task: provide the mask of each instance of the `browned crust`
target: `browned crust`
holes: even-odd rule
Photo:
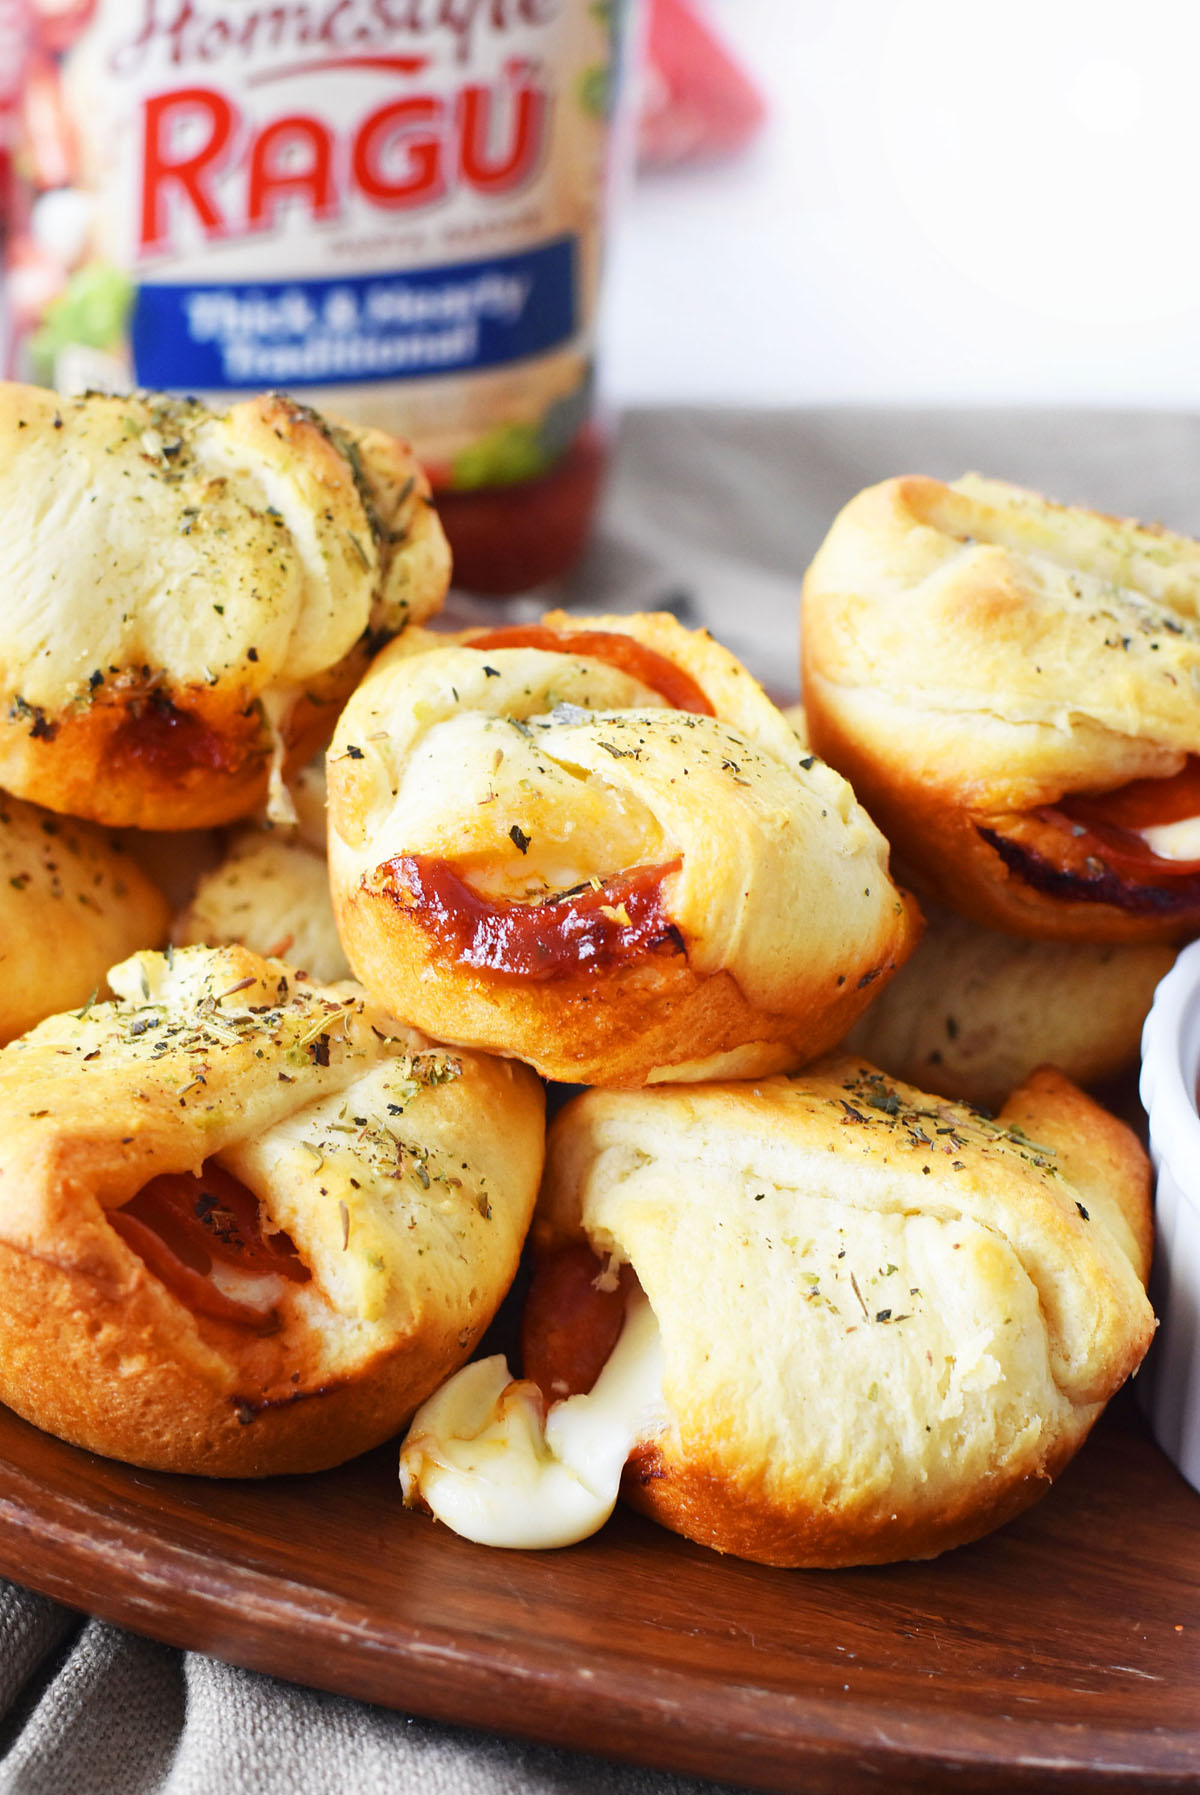
[[[621,1491],[631,1505],[663,1525],[715,1550],[780,1567],[835,1568],[933,1556],[982,1536],[1036,1502],[1082,1444],[1107,1400],[1138,1367],[1155,1327],[1147,1304],[1130,1314],[1078,1396],[1033,1445],[1017,1437],[988,1455],[986,1466],[951,1480],[934,1498],[908,1480],[867,1490],[856,1476],[843,1477],[836,1462],[806,1466],[803,1476],[784,1474],[769,1426],[761,1430],[744,1458],[729,1443],[730,1410],[719,1401],[702,1412],[678,1389],[673,1424],[635,1448],[626,1465]],[[1015,1093],[998,1116],[998,1127],[1022,1132],[1054,1157],[1082,1221],[1108,1231],[1143,1284],[1149,1267],[1152,1232],[1149,1161],[1134,1133],[1053,1068],[1042,1068]],[[595,1092],[561,1111],[552,1131],[542,1210],[535,1222],[534,1241],[542,1253],[581,1237],[574,1200],[556,1210],[553,1181],[565,1171],[555,1149],[569,1142],[573,1119],[611,1100]],[[638,1273],[637,1204],[625,1210],[628,1227],[594,1236],[583,1222],[581,1233],[601,1260],[615,1247]],[[763,1135],[764,1119],[753,1114],[753,1088],[729,1083],[691,1093],[698,1106],[717,1097],[735,1109],[745,1106],[745,1132]],[[687,1324],[689,1358],[707,1358],[713,1338],[700,1309]],[[653,1118],[644,1112],[640,1136],[623,1142],[655,1153]],[[613,1149],[621,1135],[599,1129],[585,1154]],[[574,1191],[579,1167],[564,1172]],[[672,1301],[672,1326],[679,1329],[679,1310]],[[646,1272],[657,1249],[648,1243]],[[663,1152],[672,1151],[668,1127]]]
[[[430,1317],[414,1316],[409,1336],[361,1359],[347,1374],[329,1371],[323,1342],[300,1319],[284,1315],[280,1331],[268,1336],[194,1316],[165,1289],[107,1227],[99,1226],[79,1265],[55,1264],[0,1242],[0,1305],[4,1314],[4,1350],[0,1357],[0,1400],[35,1425],[79,1446],[146,1468],[223,1477],[256,1477],[327,1469],[384,1441],[402,1428],[421,1401],[468,1358],[499,1301],[458,1331],[430,1328]]]
[[[14,704],[0,718],[0,784],[52,810],[113,826],[160,830],[213,827],[242,817],[262,804],[267,796],[272,750],[271,735],[259,702],[244,687],[174,687],[133,674],[111,679],[88,705],[72,705],[52,717],[40,709]],[[363,672],[370,656],[362,643],[336,667],[312,682],[298,699],[284,725],[285,771],[300,767],[329,741],[341,706]],[[165,745],[158,762],[145,746],[146,725]]]
[[[703,1060],[758,1042],[778,1050],[763,1071],[800,1066],[835,1046],[898,967],[901,958],[893,957],[839,987],[834,983],[796,992],[794,1008],[785,1016],[767,1014],[749,1003],[728,971],[699,976],[682,955],[655,955],[602,976],[582,972],[542,982],[503,977],[451,961],[381,877],[378,883],[349,892],[340,904],[339,928],[351,965],[369,970],[375,988],[386,989],[398,1015],[442,1039],[521,1059],[551,1080],[616,1088],[642,1086],[654,1068]],[[911,930],[897,940],[906,953]]]
[[[333,593],[347,596],[349,578],[368,605],[361,637],[327,666],[295,680],[286,666],[269,673],[253,645],[238,638],[215,672],[189,664],[186,684],[168,654],[163,665],[83,665],[80,679],[33,700],[21,690],[21,668],[11,669],[0,711],[0,786],[51,809],[114,827],[173,830],[217,826],[259,809],[267,796],[279,728],[286,772],[294,770],[327,744],[341,709],[379,647],[413,618],[426,616],[440,604],[448,577],[448,551],[430,504],[428,482],[405,443],[377,432],[336,425],[286,395],[267,393],[234,406],[223,418],[241,454],[269,470],[291,461],[310,517],[327,527],[323,562]],[[15,414],[28,409],[46,432],[49,400],[43,391],[0,382],[0,434],[26,428]],[[158,405],[186,430],[210,414],[201,404],[141,394],[129,402],[154,424]],[[176,490],[186,518],[202,514],[206,497],[225,482],[192,469]],[[70,412],[106,416],[122,402],[93,394],[70,401]],[[356,531],[370,534],[377,560],[368,592],[363,584],[369,565]],[[403,522],[417,506],[422,528],[412,537]],[[346,645],[340,632],[325,649],[331,657]],[[254,586],[250,595],[267,614],[269,599]]]
[[[178,690],[129,678],[113,684],[85,708],[71,706],[54,716],[13,705],[0,720],[0,783],[52,809],[117,826],[152,828],[214,826],[246,812],[265,794],[270,755],[268,734],[257,704],[245,694],[191,688]],[[157,766],[138,749],[144,719],[165,744],[165,763]],[[184,738],[197,750],[190,766]]]
[[[835,1502],[817,1510],[781,1506],[760,1486],[746,1480],[733,1484],[724,1476],[688,1462],[666,1462],[654,1445],[640,1447],[629,1459],[622,1479],[622,1496],[633,1507],[660,1524],[714,1550],[780,1568],[836,1568],[930,1558],[979,1538],[1020,1514],[1039,1499],[1082,1444],[1103,1405],[1076,1414],[1076,1427],[1035,1467],[1023,1464],[964,1491],[957,1506],[943,1508],[936,1516],[840,1509]]]
[[[820,680],[814,677],[807,688],[806,716],[813,748],[849,780],[859,800],[892,844],[895,858],[916,889],[981,924],[1036,939],[1124,943],[1185,941],[1200,929],[1200,894],[1191,903],[1135,910],[1092,896],[1074,899],[1057,890],[1042,889],[1021,871],[1021,856],[1004,854],[995,837],[1049,853],[1054,833],[1028,811],[1014,811],[986,791],[939,789],[904,777],[902,765],[883,767],[821,702]],[[1056,789],[1039,798],[1039,805],[1051,804],[1064,794]]]

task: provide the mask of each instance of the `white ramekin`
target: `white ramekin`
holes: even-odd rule
[[[1143,1031],[1140,1094],[1148,1115],[1151,1153],[1156,1169],[1156,1238],[1151,1298],[1161,1325],[1137,1384],[1139,1400],[1160,1445],[1194,1487],[1200,1490],[1200,1116],[1197,1112],[1197,1083],[1200,1078],[1200,944],[1199,940],[1184,950],[1159,986]]]

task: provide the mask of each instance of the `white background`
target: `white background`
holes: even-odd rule
[[[706,0],[708,15],[766,94],[771,112],[761,139],[734,162],[640,178],[619,222],[609,286],[607,383],[618,402],[1050,402],[1200,407],[1200,4],[1190,0],[872,0]]]

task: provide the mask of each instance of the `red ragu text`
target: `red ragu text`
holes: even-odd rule
[[[227,237],[269,228],[285,203],[301,208],[315,220],[337,218],[353,195],[387,212],[428,206],[460,188],[485,196],[513,193],[537,173],[545,148],[550,101],[537,64],[514,58],[494,83],[466,83],[453,95],[413,92],[372,108],[347,129],[307,110],[290,111],[259,124],[247,123],[226,93],[199,84],[152,96],[144,102],[144,148],[139,248],[143,256],[173,248],[173,235],[185,218],[209,237]]]

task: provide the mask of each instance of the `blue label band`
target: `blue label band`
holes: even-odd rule
[[[449,375],[500,366],[541,354],[568,341],[578,329],[577,239],[567,236],[511,256],[397,274],[245,284],[140,286],[130,331],[138,383],[160,389],[291,388]]]

